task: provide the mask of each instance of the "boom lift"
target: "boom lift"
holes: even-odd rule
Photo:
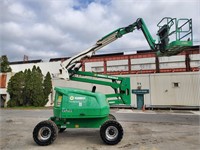
[[[131,104],[130,87],[130,77],[121,77],[99,74],[91,72],[78,71],[81,67],[81,60],[91,57],[96,51],[120,38],[124,35],[132,32],[137,29],[141,29],[152,51],[154,51],[159,56],[171,56],[179,53],[188,47],[193,46],[192,31],[192,19],[180,19],[165,17],[156,25],[160,28],[157,33],[158,37],[158,42],[154,39],[152,37],[142,18],[137,19],[135,22],[126,27],[123,27],[113,31],[99,40],[90,48],[80,53],[61,63],[61,66],[59,78],[76,81],[110,86],[114,91],[114,93],[106,94],[95,92],[95,87],[90,91],[80,89],[55,87],[55,92],[56,91],[54,103],[54,116],[49,118],[49,120],[43,121],[37,124],[33,131],[33,140],[39,145],[49,145],[57,138],[58,130],[62,132],[67,128],[100,128],[100,136],[105,143],[111,145],[119,143],[123,136],[123,128],[110,113],[109,105],[113,104],[118,105],[122,104],[129,105]]]

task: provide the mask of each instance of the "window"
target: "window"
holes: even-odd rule
[[[180,82],[173,82],[172,84],[174,88],[180,87]]]
[[[92,71],[95,72],[103,72],[104,71],[104,67],[103,66],[101,67],[92,67]]]

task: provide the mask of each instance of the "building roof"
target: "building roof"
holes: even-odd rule
[[[58,58],[51,58],[49,61],[49,62],[60,61],[69,59],[71,57],[60,57]]]
[[[23,64],[38,63],[43,62],[42,59],[38,59],[36,60],[20,61],[11,62],[8,64],[12,65],[19,64]],[[123,52],[117,52],[119,53],[115,53],[99,54],[94,55],[90,58],[103,57],[104,57],[109,56],[107,57],[114,56],[121,56],[126,54]],[[70,58],[71,57],[60,57],[58,58],[50,58],[49,62],[53,62],[66,60]],[[136,55],[139,54],[151,53],[155,53],[154,51],[150,50],[142,50],[138,51],[134,51],[137,53],[135,53]],[[190,47],[192,48],[187,48],[190,50],[200,49],[199,48],[200,46],[198,45],[194,46]]]
[[[25,64],[36,63],[43,62],[42,59],[37,59],[39,60],[35,60],[21,61],[9,62],[10,65],[21,64]]]

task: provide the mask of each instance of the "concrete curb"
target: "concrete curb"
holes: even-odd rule
[[[191,111],[191,113],[195,114],[200,116],[200,111]]]
[[[113,112],[118,113],[129,113],[144,114],[165,114],[180,115],[199,115],[200,117],[200,111],[176,111],[178,110],[174,111],[173,110],[165,111],[147,110],[143,111],[141,110],[125,109],[116,109],[118,110],[114,109],[111,109],[111,113],[113,110]]]

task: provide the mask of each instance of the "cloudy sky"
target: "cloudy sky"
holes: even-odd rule
[[[18,61],[23,60],[23,56],[27,55],[30,60],[35,59],[42,59],[47,60],[51,58],[72,56],[88,48],[92,45],[99,39],[110,32],[120,27],[126,26],[134,22],[138,18],[143,18],[153,37],[156,39],[156,33],[158,29],[156,25],[163,17],[186,18],[193,18],[193,23],[194,41],[195,45],[200,44],[200,0],[1,0],[0,3],[0,39],[0,46],[1,55],[7,55],[10,61]],[[100,50],[99,53],[129,52],[136,50],[145,50],[150,49],[141,31],[134,31],[133,33],[129,34]]]

